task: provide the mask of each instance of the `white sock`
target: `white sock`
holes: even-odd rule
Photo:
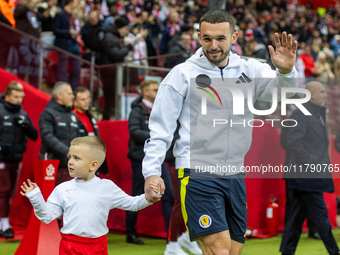
[[[188,231],[186,231],[182,234],[185,235],[188,240],[189,238],[189,236]]]
[[[176,247],[178,244],[176,240],[176,242],[172,241],[169,241],[168,246],[171,247]]]
[[[11,227],[9,223],[9,219],[7,216],[6,218],[2,218],[2,230],[4,231],[10,228]]]

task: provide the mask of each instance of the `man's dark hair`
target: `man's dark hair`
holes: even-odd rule
[[[74,100],[76,100],[78,92],[79,93],[81,93],[89,91],[90,90],[85,87],[79,86],[74,90],[73,95],[74,93]]]
[[[231,33],[234,33],[235,28],[235,24],[234,17],[227,12],[227,11],[220,9],[214,9],[205,13],[201,18],[199,22],[200,28],[202,22],[207,22],[213,24],[221,23],[226,22],[230,24]]]

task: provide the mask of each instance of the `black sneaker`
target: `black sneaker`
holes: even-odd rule
[[[6,239],[14,238],[14,233],[12,229],[10,228],[6,230],[3,232],[3,237]]]
[[[136,236],[134,235],[130,236],[127,236],[126,242],[129,243],[141,245],[144,245],[144,242]]]

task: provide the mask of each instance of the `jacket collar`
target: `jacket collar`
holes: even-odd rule
[[[307,103],[303,104],[306,108],[309,112],[310,111],[313,116],[316,115],[321,115],[324,119],[325,117],[325,116],[327,108],[325,107],[319,106],[309,101]]]
[[[51,108],[57,111],[62,112],[70,112],[72,111],[72,107],[67,107],[64,105],[62,105],[56,102],[57,101],[53,98],[51,98],[46,107]]]
[[[194,55],[190,57],[187,61],[190,61],[204,69],[213,70],[215,69],[216,70],[220,71],[218,67],[210,62],[205,56],[201,47],[196,51]],[[233,68],[236,68],[240,66],[241,64],[241,59],[237,54],[233,53],[230,50],[229,56],[229,60],[227,66],[226,65],[225,69]]]
[[[5,108],[10,112],[15,113],[19,112],[22,108],[22,106],[21,105],[17,105],[9,103],[10,102],[5,101],[5,94],[1,94],[0,97],[0,103],[3,103]]]

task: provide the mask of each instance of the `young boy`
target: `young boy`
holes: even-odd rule
[[[136,211],[142,209],[151,204],[145,198],[144,194],[134,197],[129,196],[110,180],[105,179],[101,179],[95,176],[96,171],[104,161],[106,153],[106,148],[102,139],[96,136],[89,136],[72,139],[69,154],[68,168],[70,176],[76,178],[60,184],[53,190],[46,203],[37,184],[28,180],[21,185],[21,194],[28,197],[34,208],[34,212],[38,219],[45,223],[49,223],[55,219],[63,215],[62,239],[60,245],[59,254],[78,254],[89,255],[98,254],[107,255],[107,240],[106,236],[108,229],[106,224],[108,217],[109,211],[114,208]]]

